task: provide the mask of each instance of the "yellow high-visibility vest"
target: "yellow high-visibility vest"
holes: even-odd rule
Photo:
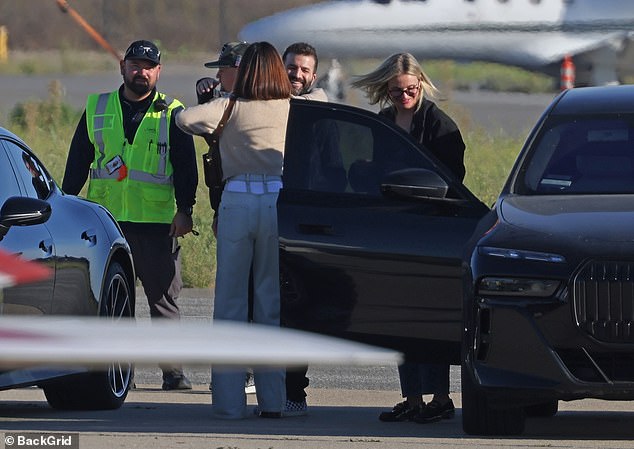
[[[175,202],[173,180],[173,170],[169,156],[169,129],[173,109],[183,105],[177,100],[169,99],[163,94],[157,93],[152,103],[140,123],[132,144],[128,143],[123,128],[123,117],[118,90],[110,93],[88,95],[86,109],[86,119],[89,137],[95,149],[95,157],[90,170],[90,177],[87,198],[105,206],[118,221],[124,221],[146,223],[171,223],[175,213]],[[167,103],[167,108],[157,107],[156,102],[160,99]]]

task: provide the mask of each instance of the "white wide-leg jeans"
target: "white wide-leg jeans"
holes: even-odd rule
[[[253,323],[280,327],[279,252],[276,202],[281,182],[279,177],[259,175],[241,175],[228,180],[223,193],[218,218],[217,263],[214,310],[214,320],[248,321],[248,292],[250,272],[253,268]],[[246,416],[246,396],[244,390],[246,367],[212,367],[212,394],[213,416],[226,419],[239,419]],[[278,368],[254,369],[254,378],[259,409],[266,412],[282,412],[286,402],[285,385],[285,370]]]

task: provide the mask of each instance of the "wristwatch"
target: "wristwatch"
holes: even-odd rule
[[[178,211],[183,213],[189,216],[191,216],[193,213],[193,207],[191,206],[190,206],[183,208],[179,208]]]

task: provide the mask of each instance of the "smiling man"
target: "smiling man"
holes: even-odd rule
[[[283,61],[293,88],[293,96],[307,99],[321,101],[328,101],[327,95],[323,89],[314,87],[317,76],[318,59],[315,48],[309,44],[302,42],[298,42],[287,47],[282,56]]]

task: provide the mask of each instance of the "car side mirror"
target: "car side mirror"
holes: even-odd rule
[[[38,199],[26,197],[19,197],[15,196],[7,199],[0,210],[0,240],[5,236],[11,226],[26,226],[40,224],[46,222],[50,217],[52,210],[50,204],[45,201]]]
[[[385,195],[392,195],[408,197],[442,199],[446,198],[448,190],[448,184],[436,173],[430,170],[419,168],[409,168],[391,172],[384,176],[381,185],[381,192]]]

